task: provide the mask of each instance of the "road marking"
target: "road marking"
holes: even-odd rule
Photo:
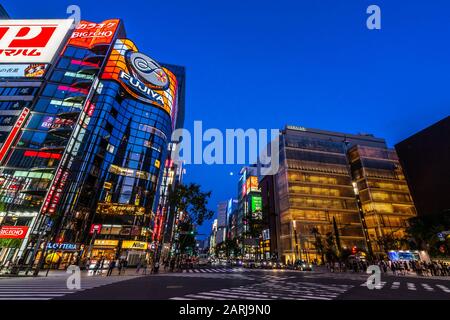
[[[436,286],[443,290],[444,292],[449,293],[450,293],[450,291],[446,286],[437,284]]]
[[[417,290],[415,284],[413,283],[408,282],[407,285],[408,290],[416,291]]]
[[[393,282],[391,289],[399,289],[400,285],[400,282]]]
[[[430,285],[423,283],[421,284],[425,290],[430,291],[434,291],[434,290]]]

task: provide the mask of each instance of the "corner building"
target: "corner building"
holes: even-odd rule
[[[6,211],[34,209],[38,212],[35,221],[29,225],[31,232],[22,252],[18,253],[25,263],[42,262],[63,268],[69,263],[88,257],[95,259],[103,256],[109,261],[118,257],[127,257],[130,265],[150,256],[154,245],[155,200],[161,180],[172,130],[176,127],[178,112],[178,82],[173,73],[146,55],[142,54],[131,40],[127,39],[122,21],[114,19],[98,23],[82,21],[73,32],[68,31],[61,49],[49,65],[41,89],[30,108],[30,115],[21,129],[15,144],[8,149],[6,159],[2,166],[2,176],[18,186],[13,189],[2,186],[0,192],[20,201],[3,201]]]
[[[275,208],[278,219],[277,229],[278,237],[277,241],[279,257],[286,262],[292,262],[298,259],[310,261],[321,261],[324,255],[316,249],[317,236],[322,238],[322,243],[326,243],[326,237],[331,234],[336,252],[349,251],[366,251],[372,255],[373,244],[378,238],[373,229],[377,228],[373,223],[373,200],[369,197],[378,191],[368,189],[364,181],[371,180],[369,188],[375,187],[374,182],[380,186],[393,186],[383,196],[392,208],[403,208],[404,214],[396,210],[386,211],[385,220],[380,236],[395,230],[399,234],[404,231],[405,220],[415,212],[399,166],[393,151],[388,149],[384,140],[365,134],[356,135],[292,126],[288,126],[281,132],[280,147],[280,170],[275,176]],[[365,168],[358,167],[357,161],[364,157],[373,159],[362,160]],[[376,173],[389,181],[384,184],[377,183],[381,177],[375,177]],[[270,202],[270,197],[264,200]],[[399,214],[403,217],[399,221]]]

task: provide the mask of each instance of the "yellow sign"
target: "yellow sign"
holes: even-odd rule
[[[103,240],[97,239],[99,240],[95,240],[94,245],[95,246],[117,246],[118,244],[118,240]]]
[[[135,241],[131,241],[125,240],[127,241],[123,241],[122,245],[122,249],[132,249],[145,250],[148,248],[148,244],[147,242]]]

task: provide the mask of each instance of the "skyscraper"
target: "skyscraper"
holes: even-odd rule
[[[43,24],[39,30],[49,30],[44,36],[50,35],[46,45],[40,54],[33,57],[19,55],[20,60],[0,57],[1,69],[0,76],[4,79],[0,84],[6,90],[1,105],[2,115],[11,117],[4,124],[10,123],[12,131],[2,127],[1,167],[0,204],[2,216],[23,216],[16,226],[29,228],[19,250],[9,251],[7,259],[22,257],[31,264],[48,253],[53,253],[57,266],[63,267],[69,263],[86,256],[94,258],[102,256],[110,260],[120,256],[127,257],[131,265],[152,252],[156,220],[155,203],[161,182],[172,130],[181,124],[184,102],[177,93],[180,86],[174,73],[140,51],[132,41],[127,39],[123,22],[115,18],[98,24],[82,20],[75,30],[69,31],[72,20],[40,20],[29,25]],[[3,20],[0,24],[6,28],[15,20]],[[4,218],[2,224],[11,224],[11,220]]]

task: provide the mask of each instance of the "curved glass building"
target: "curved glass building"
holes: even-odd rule
[[[184,105],[178,94],[179,83],[174,73],[138,50],[134,43],[126,38],[123,23],[117,18],[99,23],[81,22],[73,32],[68,32],[63,44],[52,62],[45,66],[45,79],[31,88],[35,94],[28,105],[26,118],[12,144],[7,150],[1,164],[1,181],[9,181],[0,185],[0,208],[5,216],[12,213],[34,211],[33,215],[19,223],[28,228],[27,235],[15,249],[5,251],[3,259],[21,259],[23,264],[46,264],[50,267],[63,268],[70,263],[79,263],[88,258],[95,264],[96,259],[104,258],[106,267],[111,259],[126,258],[131,265],[150,258],[157,244],[154,235],[155,209],[172,130],[180,125],[178,109]],[[7,218],[1,224],[13,224]]]

